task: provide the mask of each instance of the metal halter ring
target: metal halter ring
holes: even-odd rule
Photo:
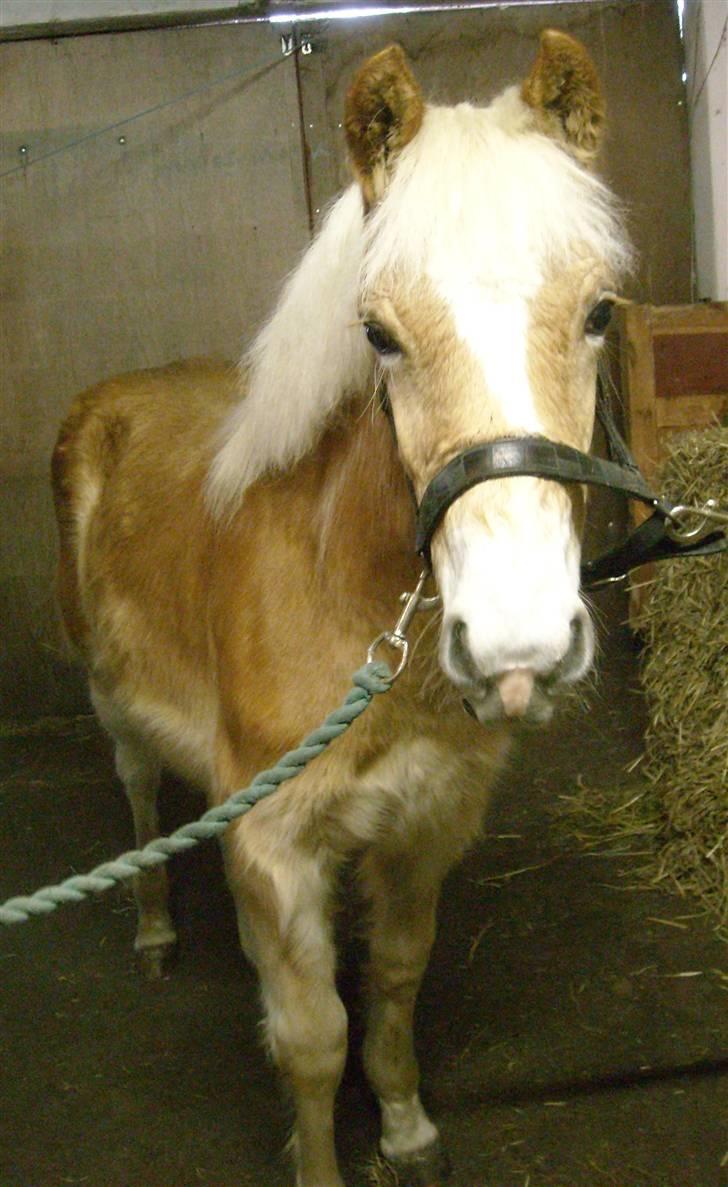
[[[401,635],[396,632],[382,632],[370,645],[367,652],[367,663],[375,662],[375,654],[379,647],[384,643],[400,652],[400,657],[398,665],[392,674],[391,680],[393,684],[404,670],[407,664],[409,656],[409,642]]]
[[[717,500],[709,499],[701,506],[695,506],[679,504],[670,509],[669,522],[666,527],[666,536],[677,542],[698,541],[716,530],[713,524],[728,524],[728,512],[718,509]],[[685,521],[698,516],[698,521],[693,528],[684,527]]]

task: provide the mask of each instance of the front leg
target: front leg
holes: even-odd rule
[[[416,998],[435,935],[435,916],[442,874],[428,863],[427,849],[423,853],[408,851],[393,855],[370,850],[361,863],[362,886],[370,905],[369,1009],[364,1047],[365,1072],[380,1103],[382,1122],[381,1151],[397,1172],[397,1182],[405,1187],[436,1187],[448,1173],[436,1127],[427,1116],[419,1097],[419,1071],[413,1043],[413,1018]]]
[[[224,843],[228,880],[236,903],[242,946],[256,965],[260,977],[268,1047],[291,1092],[295,1109],[295,1127],[291,1145],[295,1159],[297,1187],[345,1187],[337,1166],[334,1138],[334,1101],[344,1067],[347,1043],[347,1014],[335,988],[335,958],[329,908],[330,874],[318,858],[301,850],[288,837],[284,851],[272,846],[260,826],[264,821],[274,827],[275,813],[258,809],[244,821],[229,830]]]

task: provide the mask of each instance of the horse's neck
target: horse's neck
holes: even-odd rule
[[[325,568],[328,584],[354,605],[363,598],[369,603],[395,600],[391,608],[396,611],[396,597],[412,580],[418,568],[414,552],[414,511],[412,499],[389,425],[381,411],[370,405],[364,409],[354,406],[343,422],[325,434],[314,455],[314,465],[322,467],[323,479],[316,511],[319,540],[319,564]]]

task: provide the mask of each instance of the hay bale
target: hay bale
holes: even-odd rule
[[[696,900],[714,918],[718,933],[728,940],[728,551],[708,557],[687,558],[658,564],[637,625],[644,636],[641,673],[649,719],[645,737],[645,752],[614,784],[599,788],[578,781],[571,794],[560,796],[558,829],[585,849],[619,859],[631,859],[620,873],[628,877],[630,888],[667,887]],[[676,436],[657,488],[676,502],[699,503],[712,496],[722,505],[728,501],[728,426]]]
[[[717,916],[720,929],[728,932],[728,551],[717,555],[665,562],[657,567],[656,576],[637,625],[646,639],[641,672],[649,716],[642,773],[652,791],[645,799],[652,809],[658,866],[656,876],[671,881],[679,891],[696,894]],[[675,501],[698,504],[713,496],[722,505],[728,502],[728,428],[718,427],[674,437],[659,489]]]

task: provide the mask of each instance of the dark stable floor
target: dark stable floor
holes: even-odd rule
[[[727,1182],[728,1078],[727,952],[702,919],[686,920],[696,906],[665,894],[633,890],[624,858],[589,856],[552,823],[559,795],[572,790],[578,776],[600,785],[613,784],[640,749],[643,714],[630,640],[613,631],[591,706],[549,734],[532,736],[504,779],[482,843],[447,881],[441,909],[439,937],[421,996],[417,1026],[424,1098],[442,1130],[453,1164],[453,1187],[714,1187]],[[206,1187],[285,1187],[291,1182],[284,1149],[290,1118],[260,1044],[256,979],[240,954],[217,850],[209,845],[174,862],[175,899],[182,940],[179,961],[167,980],[148,985],[137,976],[132,955],[133,912],[122,890],[17,928],[0,930],[0,1187]],[[2,738],[0,772],[1,898],[83,871],[131,846],[132,838],[126,804],[113,776],[109,746],[91,721],[78,726]],[[338,1105],[339,1146],[347,1187],[369,1185],[377,1131],[376,1109],[360,1071],[361,1004],[357,989],[358,945],[349,942],[342,954],[341,987],[352,1018],[352,1050]],[[170,782],[164,815],[167,829],[200,813],[198,798]]]

